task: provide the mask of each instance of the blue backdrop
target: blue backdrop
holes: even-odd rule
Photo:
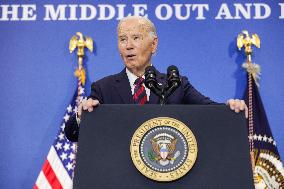
[[[244,29],[259,35],[261,39],[261,49],[256,49],[252,60],[262,66],[262,72],[260,86],[260,90],[271,128],[277,143],[280,154],[284,157],[284,113],[283,108],[284,84],[283,80],[284,60],[284,4],[276,1],[260,1],[256,3],[242,0],[236,1],[203,0],[187,1],[178,0],[148,1],[92,1],[82,0],[78,2],[74,0],[55,2],[46,0],[38,1],[27,0],[15,1],[0,1],[0,71],[1,90],[0,97],[1,110],[0,119],[0,188],[31,188],[37,177],[45,158],[57,132],[65,110],[76,89],[76,78],[72,75],[77,65],[76,55],[69,53],[68,47],[70,38],[78,31],[93,38],[95,43],[95,49],[94,53],[87,52],[86,64],[89,81],[94,81],[107,75],[117,73],[123,69],[123,64],[118,54],[117,45],[116,28],[119,17],[135,13],[146,14],[156,24],[159,40],[158,51],[153,59],[153,63],[159,71],[165,72],[167,67],[173,64],[179,67],[182,75],[186,75],[194,86],[204,94],[216,101],[223,102],[230,98],[242,98],[246,83],[246,73],[240,66],[245,59],[245,56],[236,49],[236,36]],[[88,4],[93,7],[84,11],[83,4]],[[180,6],[183,21],[179,15],[178,10]],[[103,11],[104,5],[108,5],[107,11]],[[90,83],[86,86],[89,90]],[[186,17],[187,12],[191,15]]]

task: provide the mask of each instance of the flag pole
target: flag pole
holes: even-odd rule
[[[259,79],[260,69],[259,65],[255,64],[252,63],[252,59],[253,45],[254,45],[258,48],[260,48],[260,39],[257,34],[253,34],[251,38],[248,32],[249,31],[244,30],[241,34],[238,35],[237,40],[237,45],[239,50],[241,50],[243,46],[246,56],[246,63],[243,64],[243,67],[247,69],[246,70],[248,73],[248,115],[249,113],[248,120],[249,144],[250,150],[250,155],[253,173],[254,173],[255,167],[255,163],[254,142],[253,136],[254,136],[253,106],[253,80],[255,81],[257,86],[259,86],[258,81]]]
[[[77,76],[77,88],[76,105],[76,109],[75,113],[77,113],[77,109],[83,98],[82,94],[84,93],[84,87],[86,83],[86,72],[83,66],[83,61],[85,54],[85,48],[89,49],[90,52],[93,52],[93,39],[87,36],[85,41],[83,35],[81,32],[76,32],[76,36],[75,34],[70,40],[69,45],[69,49],[70,53],[73,53],[77,47],[78,66],[75,71],[74,74],[76,78]],[[77,154],[77,149],[78,147],[76,142],[75,149],[75,154]]]

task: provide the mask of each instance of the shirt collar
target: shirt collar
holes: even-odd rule
[[[126,67],[126,73],[130,84],[132,95],[134,94],[134,88],[135,88],[134,84],[136,80],[138,77],[131,72]],[[145,84],[143,84],[144,86],[146,91],[147,97],[147,101],[149,101],[150,95],[150,89],[146,87],[145,86]],[[145,79],[145,77],[144,75],[141,77]]]
[[[138,77],[131,72],[126,68],[126,73],[130,83],[131,87],[133,87],[135,82]],[[145,78],[143,74],[142,78]]]

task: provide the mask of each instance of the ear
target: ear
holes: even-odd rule
[[[158,38],[156,37],[155,37],[152,43],[152,54],[156,53],[157,49],[158,42]]]

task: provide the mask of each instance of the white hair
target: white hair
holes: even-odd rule
[[[149,36],[153,39],[158,37],[157,36],[155,25],[146,17],[136,16],[129,16],[122,18],[119,22],[117,28],[118,33],[120,28],[120,27],[122,23],[128,20],[135,19],[142,22],[146,24],[145,29],[149,32]]]

